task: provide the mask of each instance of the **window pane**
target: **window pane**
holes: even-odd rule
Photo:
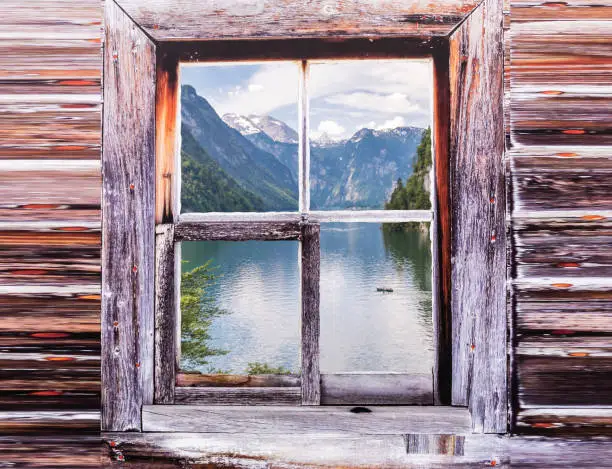
[[[261,64],[183,66],[181,70],[182,166],[182,179],[181,196],[182,212],[215,212],[292,211],[298,209],[298,167],[297,100],[299,81],[299,69],[296,63],[269,63]]]
[[[321,370],[326,373],[347,372],[385,372],[430,373],[433,366],[433,330],[432,321],[431,254],[429,224],[400,224],[334,223],[321,226]]]
[[[182,265],[181,300],[181,332],[182,336],[181,369],[206,373],[252,374],[298,373],[299,367],[299,294],[298,241],[257,241],[239,242],[207,241],[203,242],[183,242],[181,247]],[[200,274],[189,275],[195,268],[200,268]]]
[[[309,94],[310,100],[311,178],[311,210],[364,209],[429,209],[430,172],[432,163],[429,128],[431,120],[432,73],[429,61],[404,60],[382,61],[363,60],[311,64]]]

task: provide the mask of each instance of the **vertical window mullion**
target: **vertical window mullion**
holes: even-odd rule
[[[319,313],[320,295],[319,285],[320,281],[320,228],[318,224],[307,223],[302,225],[301,234],[301,252],[300,256],[301,264],[301,373],[302,405],[319,405],[321,399],[319,355],[320,317]]]
[[[309,105],[308,88],[309,66],[309,62],[305,60],[300,63],[299,85],[298,114],[299,127],[298,131],[299,139],[298,153],[299,167],[299,210],[302,214],[310,212],[310,155],[309,132]]]

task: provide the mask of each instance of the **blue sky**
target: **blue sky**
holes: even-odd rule
[[[324,134],[333,139],[348,138],[363,127],[378,129],[410,125],[425,127],[431,123],[432,72],[429,61],[404,60],[362,60],[318,63],[311,63],[309,84],[311,135],[316,139]],[[299,74],[298,64],[293,62],[268,62],[256,64],[225,65],[219,64],[182,66],[181,71],[181,83],[192,85],[200,95],[206,98],[221,116],[226,113],[268,115],[278,118],[296,129]]]

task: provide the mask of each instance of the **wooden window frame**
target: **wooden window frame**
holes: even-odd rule
[[[440,0],[424,7],[421,1],[343,2],[333,6],[323,0],[280,2],[249,0],[208,9],[199,2],[184,2],[182,11],[176,11],[171,0],[158,0],[151,5],[145,0],[106,0],[105,5],[103,155],[102,316],[102,431],[146,431],[145,417],[156,410],[156,341],[164,339],[155,335],[155,303],[168,300],[155,295],[155,235],[161,252],[171,256],[169,245],[180,226],[174,189],[180,177],[177,158],[179,85],[178,66],[180,61],[293,60],[347,58],[433,58],[434,86],[435,219],[433,231],[440,248],[433,253],[439,287],[437,335],[439,341],[436,376],[452,376],[450,382],[438,380],[435,399],[438,404],[469,407],[473,432],[506,433],[508,416],[507,362],[504,141],[502,89],[503,61],[501,5],[496,0],[472,1]],[[159,283],[166,277],[158,270]]]

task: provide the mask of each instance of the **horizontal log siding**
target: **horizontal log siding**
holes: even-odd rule
[[[508,154],[512,177],[512,253],[514,336],[514,399],[516,432],[535,434],[572,434],[609,432],[611,421],[610,412],[596,408],[612,405],[612,283],[608,280],[612,274],[612,217],[612,184],[612,6],[602,2],[587,0],[570,0],[566,2],[547,2],[536,0],[510,0],[509,28],[510,54],[510,114],[511,149]]]
[[[37,465],[99,467],[99,441],[100,371],[100,217],[101,181],[100,164],[101,120],[101,48],[102,4],[100,0],[33,0],[28,2],[4,0],[0,9],[0,136],[0,339],[0,435],[25,433],[33,437],[1,437],[0,448],[4,462],[21,468]],[[57,437],[59,433],[77,433],[79,437]],[[82,438],[83,433],[94,434],[89,440]]]

